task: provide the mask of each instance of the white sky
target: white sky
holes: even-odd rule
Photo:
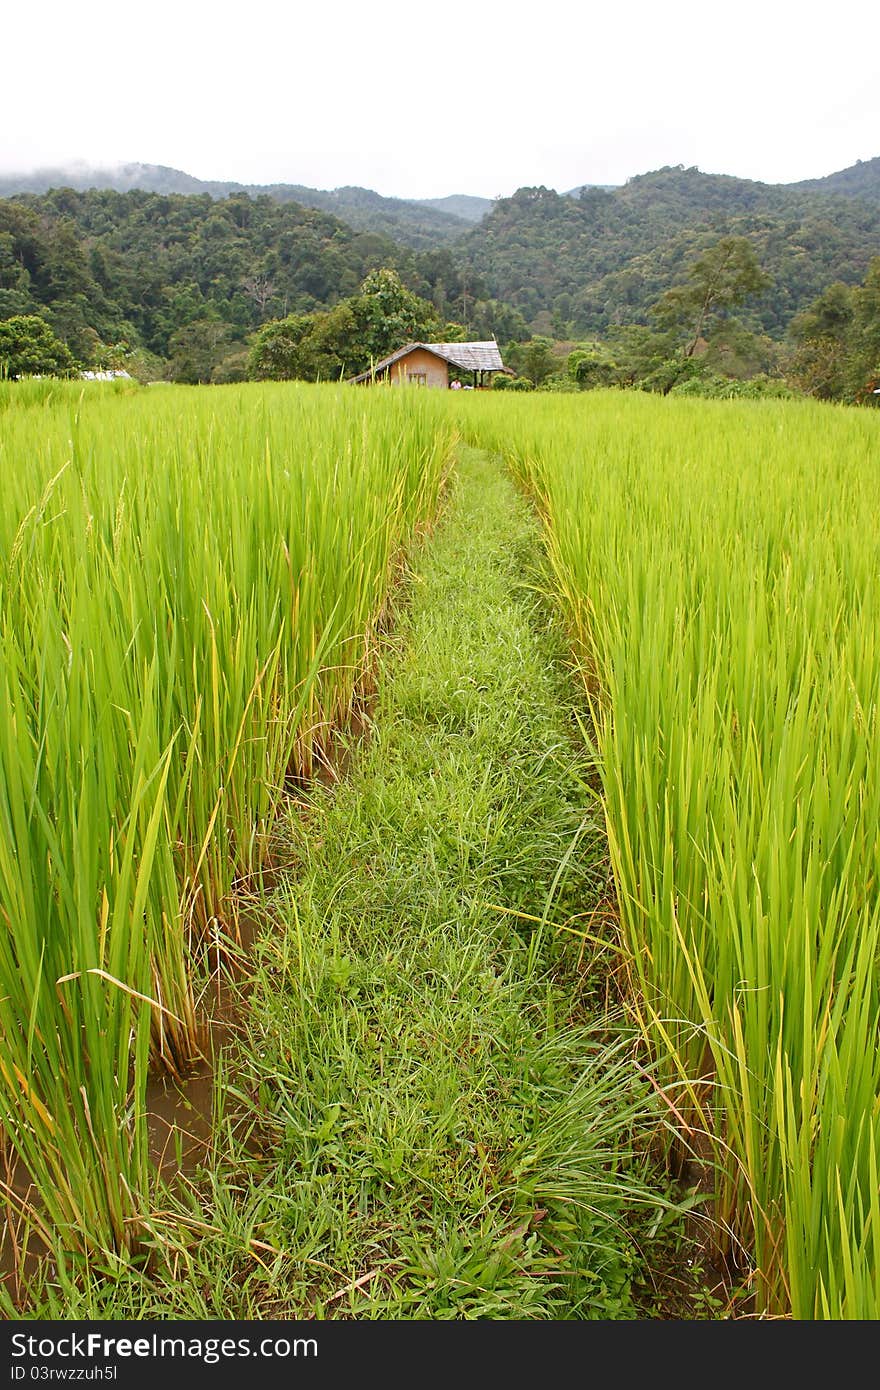
[[[780,182],[819,176],[880,154],[880,10],[860,0],[814,9],[790,0],[693,0],[553,3],[440,3],[436,0],[308,0],[255,0],[237,5],[169,0],[78,5],[67,0],[5,6],[0,36],[0,171],[78,160],[93,164],[139,161],[172,166],[202,178],[301,183],[324,188],[356,183],[395,196],[428,197],[463,191],[492,197],[541,182],[562,191],[585,182],[614,183],[665,164],[696,165],[706,171]]]

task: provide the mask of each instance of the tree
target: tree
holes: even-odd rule
[[[359,293],[344,299],[328,311],[288,317],[265,324],[255,338],[249,358],[249,374],[256,379],[280,379],[331,380],[360,372],[409,341],[437,339],[443,332],[455,333],[455,328],[442,323],[433,305],[404,287],[395,271],[386,267],[366,275]]]
[[[231,334],[228,325],[217,319],[198,319],[177,330],[170,338],[171,361],[170,374],[172,381],[193,384],[210,381],[215,367],[229,353]]]
[[[44,320],[34,315],[17,315],[0,322],[0,375],[15,378],[32,375],[49,376],[64,376],[72,374],[76,370],[77,364],[69,349],[53,332]]]
[[[248,378],[248,352],[242,348],[237,348],[213,367],[211,375],[211,384],[235,384],[245,382]]]
[[[833,284],[805,311],[792,322],[791,333],[795,348],[788,365],[789,380],[801,390],[820,399],[872,404],[878,402],[873,390],[880,375],[880,256],[871,261],[863,286],[852,288],[840,283]]]
[[[744,326],[737,318],[730,316],[716,326],[704,358],[706,368],[728,378],[745,380],[777,369],[781,350],[768,336],[754,333]]]
[[[328,312],[294,315],[267,323],[255,336],[248,359],[248,375],[254,380],[334,380],[357,371],[370,360],[364,348],[362,331],[352,307],[354,299],[347,299]]]
[[[552,341],[544,336],[536,335],[524,344],[511,344],[507,350],[508,363],[518,374],[527,378],[536,387],[541,385],[552,373],[560,368],[561,363],[554,353]]]
[[[748,298],[765,290],[771,283],[769,277],[762,271],[751,243],[744,237],[724,236],[692,265],[685,283],[668,290],[653,307],[651,311],[661,328],[677,329],[686,334],[684,356],[691,359],[706,334],[713,317],[743,303]]]
[[[328,312],[312,315],[312,325],[301,346],[301,368],[298,375],[307,380],[316,381],[337,380],[360,370],[369,360],[354,307],[355,299],[351,298],[343,301]]]
[[[255,336],[248,359],[248,376],[254,380],[277,380],[294,379],[303,375],[303,363],[300,348],[302,341],[311,328],[314,316],[302,314],[293,314],[279,320],[269,321]]]
[[[268,276],[257,274],[246,276],[242,283],[242,287],[248,297],[256,305],[261,321],[265,316],[267,308],[276,293],[275,285]]]
[[[787,364],[787,379],[791,385],[806,394],[821,400],[845,400],[848,393],[848,364],[845,344],[841,338],[830,335],[822,335],[803,339],[797,346]]]
[[[623,385],[636,385],[654,373],[671,358],[675,358],[680,367],[683,359],[676,353],[675,337],[671,332],[661,333],[644,325],[624,325],[613,328],[608,338],[608,349],[619,370],[619,382]]]
[[[472,336],[479,340],[486,340],[493,337],[499,342],[524,341],[530,336],[528,326],[521,312],[507,304],[495,299],[482,299],[477,301],[471,317]]]
[[[442,323],[437,311],[431,303],[405,288],[395,270],[385,267],[368,274],[363,282],[358,296],[354,296],[350,302],[360,331],[357,349],[366,354],[365,367],[370,359],[377,360],[410,341],[429,340],[438,336]]]
[[[567,359],[567,369],[569,377],[575,382],[580,389],[593,389],[599,387],[606,387],[619,384],[621,374],[620,366],[606,345],[598,342],[579,346],[570,352]]]
[[[862,287],[856,291],[855,326],[860,354],[868,370],[876,374],[880,366],[880,257],[876,257],[872,261]]]
[[[828,287],[811,305],[794,319],[791,326],[791,336],[798,342],[826,338],[844,339],[851,335],[855,313],[855,293],[854,288],[836,281]]]

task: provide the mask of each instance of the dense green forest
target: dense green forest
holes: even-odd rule
[[[490,200],[460,196],[420,201],[386,197],[366,188],[350,186],[325,191],[298,184],[247,185],[232,181],[206,181],[169,167],[134,163],[111,169],[43,169],[32,174],[0,175],[0,198],[22,193],[45,194],[56,188],[67,187],[83,193],[92,189],[121,192],[142,191],[173,195],[206,195],[217,201],[239,193],[255,200],[266,196],[279,203],[292,203],[332,213],[357,231],[377,232],[414,249],[427,249],[453,240],[492,206]]]
[[[407,341],[461,341],[466,335],[462,325],[442,321],[432,303],[407,290],[393,270],[387,268],[369,273],[358,293],[348,297],[330,310],[294,315],[267,323],[254,337],[247,364],[247,376],[257,380],[334,380],[360,373]]]
[[[863,390],[872,337],[863,324],[873,261],[880,253],[880,158],[820,179],[791,185],[769,185],[677,167],[638,176],[619,188],[584,187],[564,196],[539,186],[493,202],[461,196],[418,204],[353,188],[328,192],[284,184],[258,189],[194,180],[179,171],[133,164],[118,174],[123,183],[152,182],[164,191],[61,188],[0,198],[0,322],[37,316],[51,328],[57,344],[29,338],[22,361],[65,362],[64,348],[83,366],[127,365],[141,376],[219,382],[281,371],[313,378],[353,369],[398,343],[364,330],[362,294],[371,272],[390,271],[425,308],[388,322],[397,328],[405,321],[448,337],[498,338],[526,385],[573,379],[579,387],[609,381],[672,389],[707,372],[733,380],[785,374],[800,389],[845,399]],[[689,295],[694,268],[709,262],[720,244],[746,248],[755,268],[748,290],[717,306],[686,348],[690,326],[670,313]],[[829,294],[838,307],[845,301],[861,347],[802,327],[819,301]],[[270,339],[274,345],[260,366],[260,353]]]
[[[405,259],[397,246],[372,234],[357,233],[324,213],[240,195],[216,203],[208,195],[194,196],[59,190],[44,196],[25,196],[0,202],[0,315],[40,313],[83,361],[89,359],[96,340],[108,345],[124,339],[164,358],[173,355],[174,335],[193,323],[218,322],[229,342],[242,337],[269,316],[328,305],[354,290],[377,261],[397,264]]]
[[[279,202],[295,202],[335,213],[359,230],[379,231],[414,247],[447,239],[461,233],[467,225],[479,221],[492,206],[492,199],[462,194],[423,199],[386,198],[372,190],[352,185],[326,191],[299,184],[246,185],[239,182],[203,180],[171,167],[133,162],[108,168],[93,168],[86,165],[38,169],[30,173],[0,174],[0,198],[20,193],[43,194],[62,186],[81,191],[100,189],[127,192],[135,189],[166,194],[205,194],[217,199],[241,192],[251,197],[268,196]]]
[[[666,288],[683,278],[688,264],[723,234],[748,237],[772,283],[749,308],[751,327],[782,338],[791,320],[833,281],[857,284],[880,249],[880,160],[869,194],[863,189],[859,198],[832,195],[798,187],[772,186],[681,168],[669,168],[635,178],[612,192],[586,187],[576,199],[542,188],[525,188],[495,204],[488,216],[458,244],[458,253],[484,278],[491,294],[516,306],[533,327],[560,337],[603,333],[615,325],[646,321],[648,310]]]
[[[806,180],[787,186],[794,190],[818,191],[865,199],[876,202],[880,200],[880,155],[872,159],[864,161],[860,160],[854,165],[821,178]]]
[[[476,336],[516,337],[527,333],[521,316],[486,300],[478,279],[444,247],[418,254],[376,233],[358,232],[329,213],[238,194],[217,201],[208,196],[61,189],[45,195],[23,195],[0,201],[0,320],[22,315],[41,315],[83,364],[101,363],[112,345],[124,343],[154,359],[158,375],[169,362],[175,379],[236,379],[242,374],[247,338],[267,320],[331,308],[358,290],[370,270],[393,267],[412,291],[432,301],[440,318],[460,321]]]

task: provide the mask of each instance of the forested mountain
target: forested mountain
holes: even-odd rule
[[[786,187],[807,191],[824,192],[859,198],[874,202],[880,202],[880,155],[870,160],[858,162],[854,165],[823,178],[801,181]]]
[[[239,193],[217,201],[210,196],[60,189],[45,195],[26,194],[0,201],[0,322],[21,315],[40,315],[81,362],[96,363],[104,347],[124,342],[164,360],[197,356],[199,379],[227,358],[243,352],[248,335],[270,319],[328,309],[355,294],[369,272],[384,267],[397,270],[407,288],[432,302],[441,320],[458,321],[473,337],[525,337],[525,320],[506,306],[488,301],[481,280],[443,245],[420,254],[376,233],[358,231],[327,212]]]
[[[202,183],[172,169],[131,164],[118,171],[120,179],[201,188],[199,193],[59,189],[0,199],[0,321],[36,314],[46,321],[79,361],[92,365],[112,345],[123,342],[163,359],[156,370],[185,359],[199,380],[228,360],[245,357],[248,337],[268,321],[331,308],[356,293],[370,270],[394,268],[407,289],[430,301],[442,321],[456,322],[469,337],[522,341],[532,331],[570,340],[649,321],[649,309],[722,237],[745,237],[770,285],[747,301],[740,314],[744,329],[782,340],[792,321],[832,284],[859,285],[880,250],[880,158],[808,184],[770,185],[678,167],[647,173],[618,188],[583,187],[576,198],[539,186],[493,202],[481,221],[468,223],[440,207],[389,199],[355,187],[319,195],[331,211],[291,201],[294,192],[317,197],[319,192],[281,184],[264,193]],[[473,217],[482,201],[460,196],[444,201]],[[393,237],[367,228],[374,225],[393,227]],[[463,229],[450,242],[449,228]]]
[[[30,195],[0,202],[0,319],[16,314],[41,313],[81,360],[90,360],[92,343],[129,340],[165,358],[169,353],[172,335],[186,323],[216,319],[233,338],[242,337],[269,317],[330,306],[356,290],[367,272],[381,263],[406,269],[409,253],[385,238],[355,230],[324,212],[238,195],[216,202],[207,193],[196,197],[142,192],[74,191],[67,188],[41,197]]]
[[[565,334],[601,333],[616,324],[644,320],[648,308],[666,288],[678,281],[694,257],[721,235],[747,236],[773,284],[749,310],[752,324],[777,337],[783,334],[792,318],[836,279],[852,285],[862,280],[872,257],[880,253],[880,203],[818,192],[797,186],[769,185],[677,167],[638,176],[614,191],[586,187],[576,199],[542,188],[521,189],[510,198],[498,200],[487,217],[458,244],[456,250],[485,280],[490,293],[515,305],[532,325]]]
[[[296,201],[303,205],[328,211],[359,230],[377,232],[415,250],[424,250],[453,241],[462,234],[473,221],[440,206],[386,197],[367,189],[351,186],[325,191],[294,185],[273,185],[259,191],[281,202]]]
[[[425,249],[452,241],[492,206],[490,200],[459,195],[450,198],[421,201],[384,197],[373,191],[351,185],[327,191],[293,184],[247,185],[231,181],[206,181],[166,166],[132,163],[103,169],[80,166],[42,169],[29,174],[0,174],[0,198],[22,193],[44,194],[65,187],[81,191],[100,189],[127,192],[136,189],[164,194],[207,195],[214,199],[224,199],[233,194],[243,194],[252,198],[267,197],[279,203],[291,202],[333,213],[358,231],[377,232],[414,249]]]

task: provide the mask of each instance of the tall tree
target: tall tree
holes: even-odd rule
[[[691,358],[706,334],[713,317],[743,303],[748,298],[768,288],[771,282],[759,265],[754,249],[745,237],[725,236],[700,256],[692,266],[685,283],[668,290],[651,310],[661,328],[677,328],[686,334],[684,357]]]
[[[361,331],[361,342],[358,346],[366,353],[367,359],[379,359],[409,341],[435,338],[441,327],[441,321],[433,305],[406,288],[395,270],[385,267],[368,273],[364,280],[359,294],[350,301]]]
[[[276,289],[274,284],[268,276],[256,273],[245,277],[242,282],[242,287],[248,297],[257,307],[261,321],[264,317],[269,304],[276,295]]]

